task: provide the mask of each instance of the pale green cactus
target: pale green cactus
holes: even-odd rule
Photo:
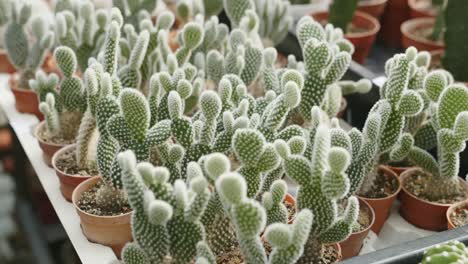
[[[248,197],[256,197],[261,188],[262,175],[275,169],[279,166],[280,160],[273,145],[266,143],[265,137],[258,131],[254,129],[238,129],[235,133],[232,140],[232,147],[238,161],[240,162],[241,166],[237,171],[246,179],[247,185],[247,193]]]
[[[190,22],[185,25],[180,33],[181,48],[180,46],[175,53],[177,59],[178,65],[183,66],[191,58],[192,54],[202,43],[204,35],[203,29],[198,23],[194,22]]]
[[[203,13],[205,17],[216,17],[223,9],[223,0],[203,0]]]
[[[150,16],[157,6],[157,0],[113,0],[112,5],[119,9],[123,16],[123,18],[126,24],[131,24],[138,29],[140,21],[148,16]]]
[[[128,64],[120,68],[118,72],[118,75],[123,87],[128,88],[132,88],[141,90],[142,76],[140,71],[144,61],[147,52],[149,41],[150,36],[148,31],[144,30],[139,34],[134,46],[129,57]]]
[[[355,49],[350,42],[343,37],[343,32],[329,24],[324,28],[310,17],[304,17],[298,23],[296,32],[303,51],[305,70],[305,78],[304,87],[301,93],[302,99],[299,108],[300,112],[305,120],[310,120],[311,110],[313,106],[320,106],[328,113],[333,114],[333,111],[326,109],[331,105],[333,110],[340,103],[341,97],[336,94],[341,91],[337,83],[346,72],[351,62],[351,56]],[[332,102],[329,100],[337,100]]]
[[[30,89],[29,80],[34,78],[37,69],[41,67],[48,51],[52,46],[54,42],[54,33],[49,30],[49,26],[46,19],[41,17],[36,17],[31,20],[31,34],[35,41],[31,42],[29,31],[26,27],[26,25],[30,19],[32,11],[30,4],[24,4],[20,7],[16,2],[11,2],[10,8],[6,8],[12,13],[0,15],[1,19],[4,23],[8,20],[3,38],[6,51],[9,59],[12,64],[20,74],[18,86],[23,89]]]
[[[265,192],[262,196],[262,204],[265,209],[267,216],[267,226],[273,223],[288,223],[288,212],[286,207],[283,203],[287,193],[287,186],[285,182],[281,180],[276,180],[278,181],[273,182],[270,188],[270,192]]]
[[[287,143],[281,140],[275,142],[275,146],[279,154],[284,160],[284,168],[287,175],[299,184],[299,188],[297,198],[297,205],[299,210],[307,208],[314,212],[314,221],[311,232],[307,240],[306,247],[308,251],[304,253],[297,263],[316,263],[321,257],[323,250],[323,244],[335,243],[346,239],[352,232],[352,228],[357,219],[358,213],[358,203],[355,197],[348,198],[348,203],[343,215],[338,216],[337,205],[338,201],[347,195],[349,188],[349,181],[346,174],[346,170],[349,165],[350,159],[349,153],[345,149],[338,147],[331,147],[331,141],[330,130],[323,123],[314,130],[314,138],[312,144],[311,160],[309,160],[300,153],[294,154],[291,141]],[[306,148],[300,148],[302,153]]]
[[[133,210],[132,217],[132,224],[133,236],[136,244],[131,244],[124,249],[123,253],[125,264],[140,263],[132,261],[143,260],[154,263],[162,263],[169,257],[173,263],[191,263],[196,255],[198,242],[204,240],[205,234],[204,228],[199,219],[204,212],[210,196],[208,184],[200,168],[191,179],[188,189],[183,181],[178,180],[172,185],[168,183],[169,171],[163,167],[154,167],[148,163],[142,163],[136,164],[136,158],[130,150],[119,154],[118,158],[122,171],[122,180]],[[150,192],[144,190],[145,184]]]
[[[239,27],[242,19],[246,11],[250,9],[250,10],[254,10],[255,9],[255,5],[253,1],[251,0],[242,0],[236,1],[224,0],[224,8],[227,15],[233,27],[235,28]]]
[[[264,46],[268,47],[275,46],[281,43],[287,35],[289,28],[292,24],[293,20],[293,17],[289,15],[289,8],[290,4],[289,1],[279,0],[270,1],[266,0],[254,0],[256,12],[259,18],[259,35],[261,36]]]
[[[464,263],[468,263],[468,250],[464,244],[458,241],[452,241],[440,244],[439,244],[432,247],[425,251],[423,257],[421,264],[447,264]]]
[[[426,83],[426,90],[430,96],[431,100],[436,100],[436,110],[434,114],[432,124],[436,132],[436,137],[429,137],[428,140],[436,140],[437,144],[438,161],[435,160],[433,156],[423,149],[414,145],[414,139],[410,134],[406,133],[400,138],[396,146],[389,155],[393,160],[400,160],[406,157],[413,163],[417,165],[430,176],[429,181],[424,190],[424,195],[433,200],[445,199],[456,196],[463,192],[460,187],[458,178],[459,168],[459,153],[465,149],[465,142],[468,138],[467,128],[468,126],[468,108],[464,101],[468,99],[468,89],[464,85],[450,84],[447,80],[445,74],[430,75],[431,79],[440,78],[437,82]]]

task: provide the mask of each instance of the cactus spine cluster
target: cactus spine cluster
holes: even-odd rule
[[[424,254],[421,264],[440,264],[444,263],[444,264],[466,263],[468,260],[468,250],[464,244],[458,241],[452,241],[436,245],[428,249]]]
[[[20,74],[18,87],[24,89],[30,89],[29,84],[29,80],[34,78],[37,70],[43,63],[47,53],[54,43],[54,33],[49,30],[49,26],[46,19],[42,17],[36,17],[31,20],[31,35],[26,25],[30,19],[32,12],[31,5],[25,4],[18,6],[17,2],[5,1],[6,10],[10,10],[11,14],[4,12],[0,13],[1,19],[4,22],[8,20],[3,38],[4,42],[4,46],[7,52],[10,61]],[[34,40],[31,44],[31,36]]]

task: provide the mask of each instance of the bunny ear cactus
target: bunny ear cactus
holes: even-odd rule
[[[301,103],[299,107],[299,111],[305,120],[310,120],[310,114],[313,106],[323,106],[328,93],[329,87],[334,87],[337,89],[335,85],[342,77],[350,66],[351,60],[351,55],[354,50],[352,44],[343,37],[343,32],[329,25],[324,28],[310,17],[304,17],[298,22],[297,31],[298,39],[303,51],[305,70],[305,76],[304,87],[301,92]]]
[[[284,198],[285,199],[287,191],[287,186],[285,182],[281,180],[276,180],[278,181],[273,182],[270,188],[270,192],[265,192],[262,197],[262,204],[266,211],[267,217],[267,226],[273,223],[287,223],[288,219],[288,212],[286,207],[283,203]]]
[[[154,167],[148,163],[141,163],[137,165],[135,157],[129,150],[120,154],[118,159],[123,172],[122,176],[125,189],[128,194],[131,205],[134,210],[132,217],[132,226],[134,238],[142,250],[153,263],[164,263],[164,259],[170,256],[173,263],[191,263],[196,254],[198,242],[203,240],[205,235],[204,228],[199,220],[205,209],[210,197],[207,183],[201,171],[191,179],[189,190],[183,181],[177,180],[173,186],[167,183],[169,172],[163,167]],[[151,192],[144,192],[144,186],[139,179],[143,180]]]
[[[290,4],[288,1],[278,0],[273,1],[261,0],[254,0],[256,8],[256,12],[259,18],[259,34],[262,38],[262,41],[266,47],[276,46],[276,45],[280,44],[287,35],[289,28],[292,24],[293,20],[292,16],[289,15],[289,8]]]
[[[144,61],[148,46],[149,40],[149,32],[145,30],[140,33],[133,48],[127,65],[123,66],[118,72],[119,79],[120,79],[123,87],[128,88],[141,89],[142,77],[140,70]]]
[[[358,203],[356,197],[350,197],[344,213],[340,216],[338,216],[337,206],[339,201],[347,195],[349,188],[349,181],[346,174],[346,170],[349,165],[350,159],[349,153],[345,149],[337,147],[331,147],[330,130],[324,125],[319,125],[316,130],[312,150],[312,158],[310,161],[300,154],[292,154],[290,147],[283,141],[275,141],[275,147],[284,160],[284,168],[288,176],[298,183],[299,187],[297,198],[297,204],[299,209],[309,209],[314,212],[314,221],[311,232],[306,244],[307,252],[299,259],[298,263],[316,263],[320,258],[322,254],[322,245],[324,244],[337,242],[347,238],[352,233],[352,227],[356,222],[358,214]]]
[[[273,145],[271,144],[267,144],[263,135],[258,131],[254,129],[238,129],[235,133],[232,142],[232,147],[237,158],[241,164],[241,167],[237,171],[246,179],[247,185],[247,193],[248,197],[255,197],[260,190],[262,175],[278,167],[280,161]]]
[[[11,13],[6,28],[4,35],[4,45],[9,59],[15,68],[20,72],[19,87],[25,89],[29,89],[29,80],[34,78],[35,72],[43,63],[47,52],[52,46],[54,42],[54,33],[49,31],[47,21],[43,18],[33,18],[31,32],[36,41],[30,45],[29,36],[26,27],[26,25],[31,15],[31,5],[27,4],[22,5],[19,11],[17,5],[13,3],[10,9]]]
[[[427,186],[424,191],[424,195],[430,199],[435,201],[458,196],[463,192],[460,187],[458,182],[459,162],[459,155],[466,147],[465,142],[468,138],[467,128],[468,126],[468,108],[464,101],[468,99],[468,88],[462,85],[452,84],[440,91],[439,95],[433,98],[438,98],[434,124],[437,132],[437,144],[438,162],[426,151],[414,145],[414,141],[410,134],[404,134],[389,156],[393,159],[398,160],[408,157],[410,161],[419,166],[430,176]],[[434,91],[435,95],[438,92]]]
[[[196,50],[203,40],[204,32],[202,27],[198,23],[194,22],[190,22],[185,25],[181,32],[181,47],[177,49],[175,54],[177,59],[178,65],[184,65],[191,58],[192,52]]]
[[[112,5],[119,9],[123,15],[124,21],[132,25],[137,28],[141,19],[140,18],[141,11],[148,13],[152,13],[157,6],[158,1],[154,0],[113,0]]]
[[[244,15],[247,10],[252,10],[256,7],[255,6],[254,2],[251,0],[244,0],[236,1],[224,0],[224,8],[227,15],[233,27],[235,28],[239,27],[239,26]]]
[[[421,264],[439,264],[446,263],[446,264],[465,263],[468,259],[468,250],[464,244],[458,241],[452,241],[436,245],[430,248],[424,252],[423,258]]]

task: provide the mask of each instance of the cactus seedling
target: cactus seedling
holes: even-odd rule
[[[34,42],[30,45],[30,37],[26,25],[31,16],[31,5],[25,3],[19,8],[16,2],[11,2],[12,7],[6,10],[11,10],[4,35],[4,46],[7,52],[10,61],[20,74],[18,86],[23,89],[30,89],[29,80],[34,78],[36,71],[43,63],[46,55],[48,51],[52,46],[54,42],[54,33],[49,30],[47,22],[45,18],[37,17],[32,19],[31,33],[34,38]],[[5,13],[1,13],[2,17],[0,20],[5,21],[7,18]]]

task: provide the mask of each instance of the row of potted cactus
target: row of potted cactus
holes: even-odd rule
[[[308,15],[298,22],[296,31],[305,61],[289,56],[286,65],[278,63],[278,52],[271,45],[285,37],[285,28],[276,26],[261,1],[204,1],[203,8],[191,6],[183,0],[176,9],[181,22],[179,28],[174,28],[175,16],[171,11],[161,12],[155,20],[148,12],[141,9],[137,17],[131,17],[139,8],[126,4],[120,8],[136,8],[132,12],[115,8],[109,11],[95,9],[89,1],[68,8],[65,0],[57,4],[55,34],[38,34],[46,37],[31,49],[43,58],[49,47],[57,43],[52,53],[57,70],[48,74],[38,68],[40,60],[20,71],[40,102],[37,107],[46,119],[36,128],[36,136],[44,153],[44,160],[56,170],[63,196],[76,207],[84,234],[90,241],[110,246],[125,263],[312,263],[332,263],[358,253],[369,230],[379,232],[388,216],[393,202],[401,190],[402,216],[417,226],[433,230],[441,230],[447,227],[446,213],[449,205],[468,196],[468,185],[458,178],[459,153],[465,148],[468,128],[468,87],[455,83],[451,73],[443,70],[429,72],[430,54],[409,47],[404,54],[397,54],[386,63],[387,80],[380,90],[380,99],[370,111],[364,128],[344,131],[335,116],[339,113],[343,94],[368,92],[372,86],[369,80],[347,81],[341,79],[349,67],[355,48],[340,29],[328,24],[324,26]],[[24,47],[23,30],[7,31],[6,35],[17,33],[22,35],[6,38],[10,58],[15,56],[18,47]],[[383,165],[402,161],[419,167],[399,176]],[[10,17],[7,27],[16,26],[29,11],[26,4]],[[231,31],[214,16],[224,9],[231,22]],[[283,17],[284,3],[280,2],[272,12],[285,24],[291,20]],[[284,176],[292,180],[297,191],[296,199],[289,195]],[[367,223],[358,223],[359,214],[367,214]],[[437,147],[438,160],[427,151]],[[76,30],[77,15],[82,21]]]

